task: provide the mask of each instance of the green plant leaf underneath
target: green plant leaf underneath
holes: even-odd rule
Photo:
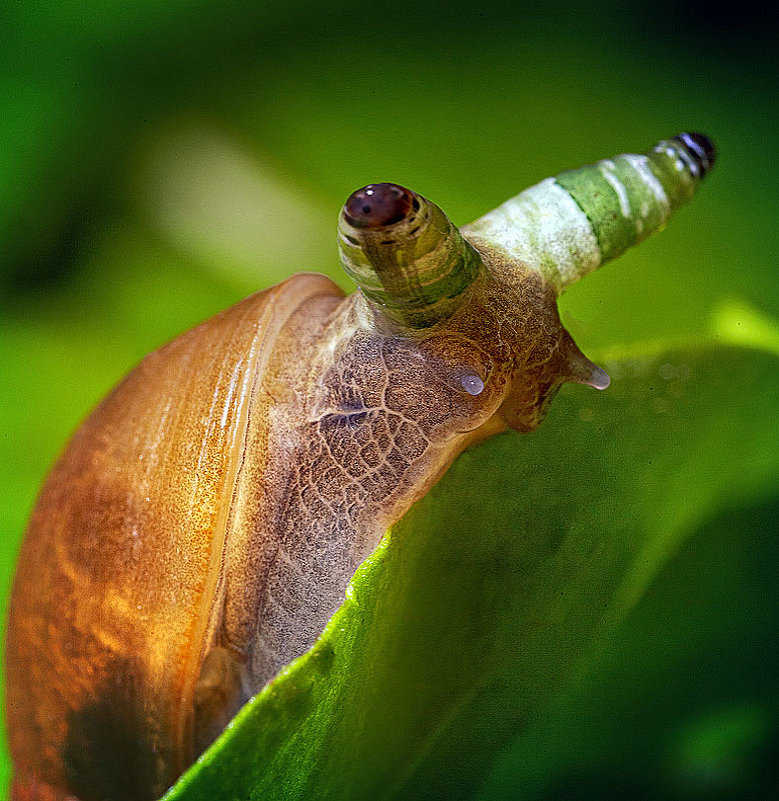
[[[654,575],[690,532],[719,510],[764,495],[779,474],[776,353],[767,339],[763,348],[702,344],[680,347],[658,346],[611,361],[612,387],[601,395],[577,386],[564,388],[539,432],[529,435],[504,434],[462,455],[442,481],[397,524],[353,578],[346,599],[313,649],[288,667],[243,710],[220,739],[166,796],[167,801],[206,799],[356,799],[471,798],[505,745],[532,736],[532,729],[645,590]]]

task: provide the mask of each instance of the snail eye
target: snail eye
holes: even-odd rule
[[[343,213],[345,220],[352,226],[356,228],[379,228],[397,223],[404,219],[412,209],[418,208],[419,204],[412,192],[398,185],[390,183],[377,183],[368,185],[356,191],[349,197],[344,206]]]
[[[705,176],[715,163],[716,157],[716,149],[714,144],[708,137],[703,134],[692,132],[683,132],[671,138],[685,146],[688,153],[697,166],[701,178]]]

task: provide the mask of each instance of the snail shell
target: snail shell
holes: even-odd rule
[[[77,431],[44,486],[23,544],[12,597],[7,642],[7,719],[16,774],[12,791],[17,799],[149,799],[159,796],[217,735],[237,709],[284,665],[310,647],[342,599],[347,581],[386,530],[436,481],[463,448],[508,426],[527,432],[537,426],[560,383],[571,380],[605,389],[609,377],[584,357],[560,323],[555,298],[567,285],[663,225],[671,211],[690,196],[714,161],[713,145],[701,134],[679,134],[643,156],[623,155],[546,180],[459,231],[435,204],[395,184],[368,185],[348,198],[339,220],[340,258],[360,290],[347,298],[330,280],[304,273],[243,301],[146,357],[112,392]]]

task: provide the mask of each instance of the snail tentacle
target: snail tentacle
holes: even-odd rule
[[[355,282],[374,311],[374,317],[400,333],[423,332],[450,317],[465,297],[465,292],[484,269],[480,257],[438,206],[417,194],[395,184],[382,183],[368,185],[353,193],[344,205],[339,220],[339,245],[343,269]]]
[[[565,171],[526,190],[462,229],[464,236],[476,246],[495,250],[512,262],[521,262],[539,271],[558,293],[582,277],[662,228],[675,210],[691,198],[715,161],[716,153],[713,143],[701,133],[682,133],[658,143],[645,154],[624,154],[576,169]]]

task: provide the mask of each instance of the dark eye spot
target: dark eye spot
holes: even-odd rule
[[[401,221],[408,215],[412,208],[419,208],[419,202],[412,192],[398,185],[389,183],[379,183],[365,186],[352,194],[345,203],[343,213],[345,220],[352,226],[358,228],[377,228],[394,224]]]
[[[704,134],[693,132],[683,132],[671,138],[682,144],[698,167],[701,177],[705,176],[708,171],[712,168],[716,159],[716,149],[714,143]]]

